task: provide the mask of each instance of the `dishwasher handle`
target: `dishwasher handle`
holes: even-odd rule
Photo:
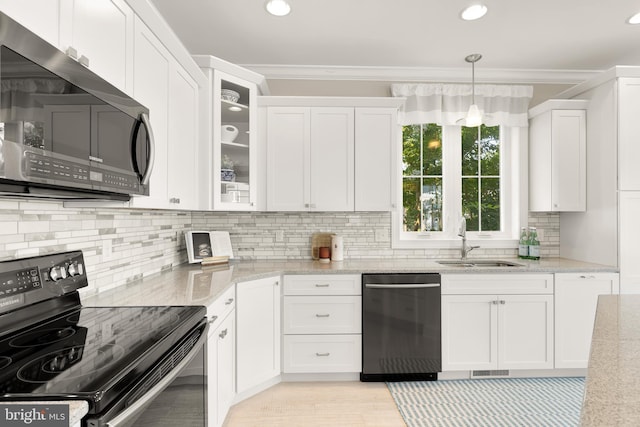
[[[428,283],[406,284],[399,283],[397,284],[365,284],[365,288],[382,289],[395,289],[402,288],[406,289],[419,288],[436,288],[441,286],[440,283]]]

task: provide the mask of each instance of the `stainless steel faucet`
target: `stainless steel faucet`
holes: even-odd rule
[[[467,245],[466,240],[466,219],[463,215],[461,218],[459,231],[458,236],[462,238],[461,255],[461,260],[466,260],[468,253],[474,249],[478,248],[481,246]]]

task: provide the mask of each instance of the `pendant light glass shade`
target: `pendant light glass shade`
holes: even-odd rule
[[[482,125],[482,114],[475,102],[475,63],[482,58],[482,54],[471,54],[466,57],[464,61],[471,63],[472,67],[472,103],[469,108],[465,121],[465,125],[468,127],[476,127]]]

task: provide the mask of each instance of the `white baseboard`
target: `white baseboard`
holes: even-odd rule
[[[471,371],[454,371],[442,372],[438,374],[438,380],[471,379],[502,378],[523,378],[546,377],[582,377],[587,375],[587,368],[576,368],[574,369],[559,369],[537,370],[509,370],[509,375],[489,376],[473,376]]]
[[[286,374],[282,373],[282,382],[315,382],[338,381],[359,381],[360,377],[360,373],[290,373]]]

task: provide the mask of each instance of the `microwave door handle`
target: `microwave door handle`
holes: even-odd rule
[[[147,185],[149,183],[150,177],[154,167],[155,161],[155,140],[149,118],[146,113],[141,113],[141,119],[146,129],[148,137],[149,143],[148,162],[146,170],[142,177],[141,182],[143,185]]]
[[[106,420],[105,426],[110,427],[129,426],[132,420],[136,419],[138,414],[145,410],[150,403],[167,387],[176,379],[195,357],[200,350],[206,345],[207,334],[209,326],[208,323],[203,330],[197,342],[179,364],[174,367],[170,372],[141,397],[131,405],[111,419]]]

